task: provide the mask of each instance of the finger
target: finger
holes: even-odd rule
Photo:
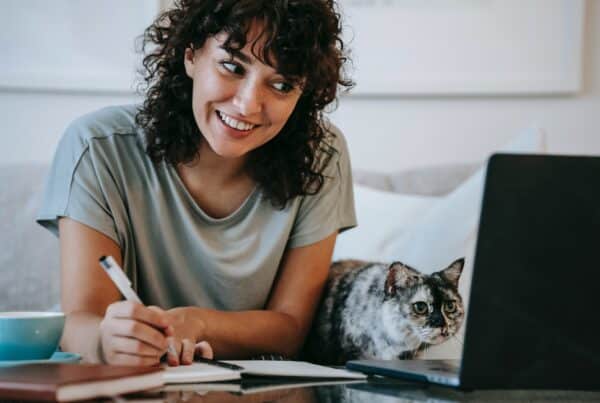
[[[202,358],[213,359],[214,357],[214,353],[212,348],[210,344],[206,341],[201,341],[195,345],[195,356],[201,357]]]
[[[195,349],[195,345],[191,340],[187,339],[183,339],[182,342],[182,350],[180,356],[180,363],[184,365],[188,365],[192,363],[193,361]]]
[[[167,326],[172,327],[175,323],[177,320],[169,314],[169,312],[157,306],[147,306],[147,309],[154,311],[164,319]]]
[[[114,337],[112,341],[111,349],[116,353],[122,353],[141,356],[154,358],[159,359],[164,354],[164,350],[158,349],[152,346],[137,339],[126,337]]]
[[[168,327],[164,329],[163,333],[167,336],[175,336],[175,330],[173,326],[171,325],[168,326]]]
[[[116,318],[125,319],[131,319],[148,324],[150,326],[160,329],[164,329],[170,325],[170,321],[167,313],[159,308],[157,307],[150,308],[136,302],[130,301],[122,301],[110,305],[107,310],[106,315]]]
[[[168,346],[169,344],[169,348],[167,351],[167,362],[169,366],[178,366],[179,364],[179,353],[177,350],[177,344],[174,337],[168,337],[167,340]]]
[[[164,352],[167,350],[168,346],[167,339],[163,333],[155,328],[138,321],[127,319],[122,319],[120,320],[113,320],[108,326],[108,331],[115,336],[135,338],[148,344]]]

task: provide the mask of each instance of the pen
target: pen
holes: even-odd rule
[[[123,270],[114,259],[112,256],[102,256],[99,260],[101,266],[105,271],[121,293],[128,301],[134,301],[143,304],[141,300],[131,286],[131,282],[125,274]],[[176,356],[177,354],[175,349],[171,342],[168,346],[169,352]]]
[[[243,367],[238,365],[220,361],[217,360],[204,358],[200,357],[196,357],[195,359],[194,357],[194,362],[198,362],[216,366],[239,371],[244,369]]]
[[[131,282],[124,273],[122,269],[116,262],[112,256],[102,256],[99,260],[102,267],[112,280],[126,300],[138,302],[138,303],[143,304],[139,297],[131,287]]]

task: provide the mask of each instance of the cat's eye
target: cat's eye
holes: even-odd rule
[[[445,312],[450,313],[452,313],[456,312],[457,308],[457,306],[455,302],[453,301],[446,301],[444,304],[444,308]]]
[[[428,307],[427,303],[420,301],[418,302],[413,303],[412,308],[413,306],[413,310],[416,314],[421,315],[427,314],[429,310]]]

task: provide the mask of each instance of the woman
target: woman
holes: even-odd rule
[[[292,357],[302,346],[324,285],[338,231],[356,226],[348,154],[342,135],[322,119],[322,110],[335,99],[338,87],[352,85],[340,73],[345,59],[333,0],[183,0],[162,15],[145,31],[144,44],[153,46],[144,61],[147,90],[143,105],[106,108],[77,119],[67,130],[56,153],[38,222],[59,235],[61,252],[61,304],[67,316],[61,347],[81,354],[88,361],[132,365],[154,365],[166,354],[169,365],[190,364],[195,354],[220,358],[243,358],[271,352]],[[110,254],[122,266],[145,305],[122,300],[119,292],[99,266],[98,258]]]

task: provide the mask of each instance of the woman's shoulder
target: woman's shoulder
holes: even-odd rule
[[[332,170],[341,165],[346,166],[349,159],[349,152],[346,139],[342,131],[335,124],[328,120],[324,120],[322,124],[326,135],[322,138],[324,147],[320,148],[324,154],[319,157],[325,159],[323,160],[328,161],[326,170]]]
[[[67,128],[65,135],[79,138],[80,140],[87,141],[96,138],[103,138],[111,136],[115,134],[135,134],[137,131],[137,126],[135,122],[135,116],[140,106],[132,104],[130,105],[109,106],[83,115],[73,120]]]
[[[348,154],[348,147],[347,142],[342,130],[332,122],[327,119],[323,119],[322,126],[325,132],[325,136],[323,137],[323,141],[329,150],[329,151],[334,153],[336,155],[336,159],[342,157],[346,157]]]
[[[140,131],[135,122],[135,118],[139,105],[131,105],[109,106],[83,115],[73,120],[67,127],[60,141],[56,156],[67,156],[69,160],[78,160],[89,149],[113,147],[118,141],[120,147],[128,147],[142,150]]]

